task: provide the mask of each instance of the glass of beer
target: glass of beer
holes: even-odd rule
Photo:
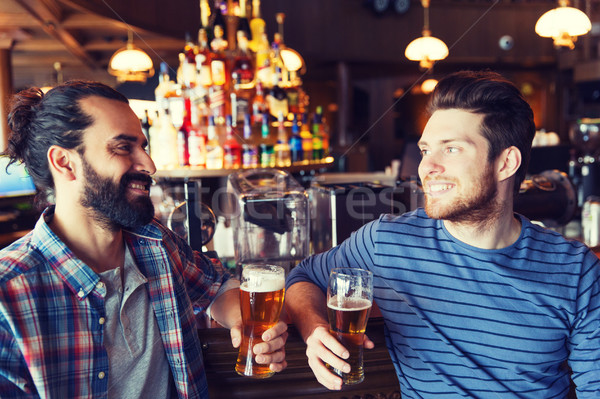
[[[349,352],[350,356],[346,361],[351,365],[350,373],[345,373],[328,365],[329,370],[343,378],[343,383],[347,385],[357,384],[364,380],[363,357],[363,346],[364,336],[373,300],[373,277],[372,272],[366,270],[354,268],[336,268],[331,271],[329,279],[327,294],[327,309],[330,328],[330,332]]]
[[[254,378],[269,378],[275,373],[269,369],[269,365],[256,363],[252,348],[257,344],[263,342],[261,337],[263,333],[277,323],[284,303],[285,275],[285,269],[280,266],[260,264],[249,264],[243,266],[241,277],[240,296],[240,302],[243,328],[242,341],[240,346],[235,368],[238,374]]]

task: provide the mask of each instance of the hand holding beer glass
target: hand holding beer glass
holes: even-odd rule
[[[360,383],[364,380],[363,357],[363,347],[364,335],[373,300],[373,276],[370,271],[353,268],[338,268],[331,270],[327,292],[327,309],[330,328],[330,333],[351,353],[347,361],[351,367],[350,373],[345,373],[328,365],[330,370],[341,377],[344,384],[348,385]]]
[[[277,323],[284,303],[285,271],[282,267],[271,265],[250,264],[243,266],[240,290],[240,301],[242,320],[242,339],[235,368],[238,374],[255,378],[269,378],[275,373],[270,369],[268,364],[256,364],[253,348],[256,344],[263,343],[262,334]]]

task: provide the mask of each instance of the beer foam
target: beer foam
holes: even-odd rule
[[[372,303],[368,299],[360,298],[345,298],[341,303],[341,307],[338,301],[336,295],[330,299],[327,305],[330,309],[341,311],[355,311],[367,309],[371,307]]]
[[[271,292],[280,290],[284,288],[285,284],[285,277],[281,275],[277,275],[275,276],[269,273],[258,273],[252,275],[245,281],[241,284],[240,289],[245,291],[254,292]]]

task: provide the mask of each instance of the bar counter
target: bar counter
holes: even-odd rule
[[[383,330],[384,323],[381,317],[371,317],[367,327],[367,335],[376,344],[374,349],[364,351],[365,380],[359,384],[343,387],[342,391],[331,391],[319,384],[308,364],[305,353],[306,346],[293,324],[288,327],[289,336],[286,345],[286,358],[288,365],[285,370],[267,379],[254,379],[238,375],[234,370],[238,350],[232,347],[228,328],[210,328],[198,330],[202,345],[206,372],[211,399],[254,399],[283,398],[287,399],[300,398],[377,399],[401,399],[399,384],[385,342]]]

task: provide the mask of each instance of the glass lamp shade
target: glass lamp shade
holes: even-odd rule
[[[136,47],[129,42],[126,47],[120,49],[110,58],[108,70],[110,74],[116,76],[119,81],[136,81],[145,82],[147,78],[153,76],[154,72],[152,60],[144,51]]]
[[[286,47],[280,51],[280,55],[285,66],[288,71],[295,72],[300,70],[303,74],[305,64],[303,59],[300,54],[296,51],[290,48]]]
[[[585,13],[576,8],[565,6],[561,6],[546,12],[540,17],[535,26],[535,31],[539,36],[546,37],[553,37],[556,45],[556,39],[563,39],[583,35],[587,33],[591,30],[591,21]]]
[[[423,31],[423,36],[416,39],[409,43],[405,51],[405,56],[412,61],[420,61],[421,67],[429,68],[433,65],[433,61],[436,61],[444,59],[448,56],[449,52],[448,48],[444,42],[438,38],[432,37],[428,31]]]

